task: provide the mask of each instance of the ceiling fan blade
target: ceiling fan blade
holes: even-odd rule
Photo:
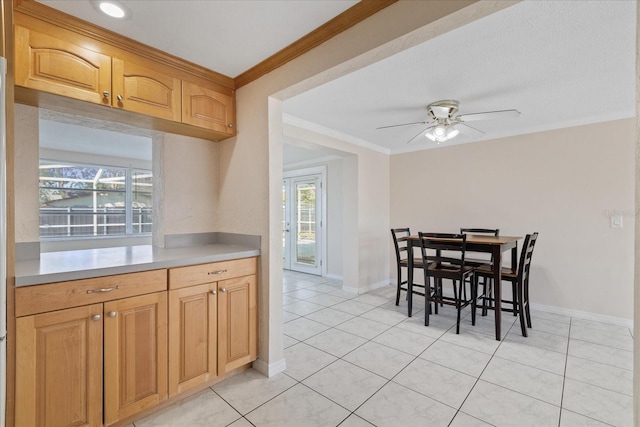
[[[425,132],[434,127],[434,125],[432,125],[425,128],[423,129],[406,142],[408,144],[412,142],[419,136],[424,134]]]
[[[391,128],[406,126],[419,124],[423,124],[422,125],[427,123],[426,121],[422,121],[420,122],[415,122],[400,124],[385,126],[376,128],[376,130]]]
[[[475,113],[467,114],[455,117],[462,122],[499,119],[506,118],[517,117],[521,114],[518,110],[514,109],[508,110],[503,110]]]
[[[473,134],[478,135],[483,135],[486,133],[478,129],[463,122],[456,123],[465,126],[459,128],[463,133],[473,135]],[[470,130],[472,131],[470,133],[469,129]]]

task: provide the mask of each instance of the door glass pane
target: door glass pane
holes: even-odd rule
[[[296,202],[296,261],[299,263],[316,266],[316,184],[314,180],[309,182],[297,182],[295,186]]]

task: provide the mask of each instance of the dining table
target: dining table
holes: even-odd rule
[[[510,268],[514,273],[517,268],[517,243],[523,237],[511,236],[497,236],[466,234],[466,252],[486,253],[491,254],[493,262],[493,279],[496,286],[494,286],[494,298],[495,328],[496,340],[501,341],[501,302],[502,298],[501,287],[501,282],[503,258],[503,254],[511,249],[511,261]],[[411,318],[412,302],[413,272],[413,247],[420,247],[419,235],[411,235],[406,238],[407,242],[408,254],[407,260],[408,264],[407,286],[408,286],[408,314]],[[492,262],[487,259],[487,263]]]

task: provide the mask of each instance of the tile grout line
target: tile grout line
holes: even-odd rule
[[[495,356],[495,355],[502,344],[507,335],[513,327],[515,323],[510,326],[509,330],[505,333],[500,342],[492,354],[490,359],[489,359],[484,367],[476,379],[474,384],[469,391],[458,408],[457,407],[456,413],[449,424],[450,425],[455,419],[469,397],[479,382],[482,375],[485,371]],[[480,419],[482,421],[486,423],[491,424],[484,420]],[[477,417],[471,416],[474,418],[478,419]]]

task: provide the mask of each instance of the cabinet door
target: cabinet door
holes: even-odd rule
[[[173,396],[216,377],[217,369],[216,363],[217,357],[217,312],[216,283],[212,283],[169,291],[169,395]]]
[[[28,427],[33,426],[102,426],[102,343],[103,335],[102,304],[87,306],[18,318],[16,322],[16,395],[15,425]]]
[[[161,118],[181,122],[181,90],[180,79],[168,75],[154,69],[152,64],[141,65],[118,58],[113,58],[113,77],[112,81],[113,93],[113,107]]]
[[[107,97],[111,89],[111,58],[107,56],[82,47],[65,40],[63,30],[58,30],[60,38],[42,33],[22,27],[15,26],[15,85],[26,87],[99,104],[109,104],[109,99],[102,94],[107,91]]]
[[[218,282],[218,374],[222,375],[232,370],[251,362],[256,359],[257,349],[257,297],[256,276],[252,275]]]
[[[105,424],[109,425],[120,419],[127,417],[153,406],[167,398],[167,298],[166,291],[104,303],[104,332]]]
[[[182,122],[188,124],[209,129],[226,134],[231,136],[235,135],[235,107],[234,96],[225,94],[210,88],[183,81],[182,84]]]

